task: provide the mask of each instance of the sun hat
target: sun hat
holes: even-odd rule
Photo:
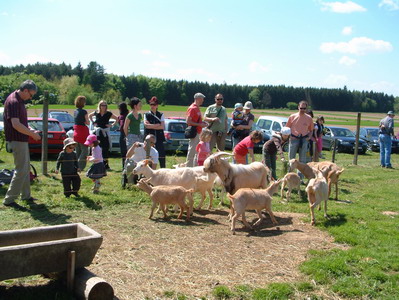
[[[158,101],[157,97],[154,96],[150,99],[149,104],[154,104],[158,105]]]
[[[291,133],[291,129],[288,127],[283,127],[281,130],[281,134],[284,135],[290,135]]]
[[[71,138],[67,138],[63,141],[64,147],[63,145],[63,150],[65,150],[68,146],[72,145],[76,145],[78,143],[76,142]]]
[[[394,111],[388,111],[387,115],[395,115]]]
[[[95,141],[97,141],[97,136],[93,134],[90,134],[87,138],[84,144],[84,145],[88,146],[90,145]]]
[[[206,98],[204,97],[206,96],[201,93],[197,93],[194,95],[194,99],[199,98]]]
[[[234,106],[235,109],[242,108],[243,108],[243,104],[241,103],[236,103]]]
[[[247,101],[246,103],[245,101],[244,109],[251,109],[252,111],[253,107],[252,102],[251,101]]]

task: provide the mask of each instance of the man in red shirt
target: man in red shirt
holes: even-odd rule
[[[314,127],[312,118],[306,114],[308,104],[305,100],[298,103],[298,113],[292,114],[288,119],[286,126],[291,129],[291,136],[289,142],[289,159],[295,158],[297,152],[299,151],[299,161],[306,164],[306,154],[308,147],[308,142],[311,137]],[[299,174],[301,177],[302,179],[302,174]]]
[[[196,160],[195,158],[196,154],[196,147],[199,142],[199,135],[201,132],[203,127],[207,127],[208,123],[202,121],[202,116],[199,107],[203,104],[205,96],[201,93],[196,93],[194,96],[194,101],[189,107],[186,114],[186,121],[188,126],[196,126],[197,131],[197,135],[189,140],[189,144],[186,162],[188,163],[185,165],[188,167],[193,167]]]
[[[12,179],[3,202],[4,206],[19,207],[14,201],[21,195],[22,200],[31,201],[35,200],[30,193],[30,158],[28,144],[28,139],[30,135],[34,140],[40,140],[41,136],[28,128],[27,117],[27,113],[24,102],[30,100],[34,96],[37,91],[37,85],[31,80],[26,80],[20,85],[19,89],[10,94],[5,101],[4,114],[4,123],[6,140],[9,144],[13,152],[15,167],[15,172]]]

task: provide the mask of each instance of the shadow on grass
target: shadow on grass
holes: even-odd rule
[[[281,226],[293,224],[292,217],[282,217],[274,216],[279,224],[275,225],[271,222],[269,215],[267,214],[265,219],[261,222],[261,224],[257,226],[252,229],[247,228],[243,225],[242,227],[237,227],[237,222],[235,232],[248,232],[247,235],[249,237],[265,237],[278,236],[288,232],[303,232],[297,229],[291,230],[281,230],[280,227]],[[250,222],[251,226],[259,219],[257,217]]]
[[[329,215],[329,218],[323,222],[326,227],[340,226],[346,223],[347,223],[346,215],[339,213],[334,215]]]
[[[52,225],[65,224],[71,217],[70,215],[60,214],[55,214],[53,213],[49,210],[48,209],[45,204],[28,203],[30,210],[26,210],[31,214],[32,218],[36,219],[45,224]]]
[[[102,206],[98,204],[88,197],[84,196],[81,196],[76,198],[76,201],[80,201],[84,203],[86,207],[95,210],[101,210],[102,208]]]
[[[0,299],[14,300],[27,299],[33,300],[54,299],[74,299],[65,286],[60,280],[52,280],[45,284],[38,285],[32,286],[26,286],[22,285],[16,280],[15,285],[11,286],[0,286]]]

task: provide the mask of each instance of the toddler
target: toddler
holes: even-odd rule
[[[254,149],[253,149],[255,144],[261,142],[263,139],[263,135],[261,131],[255,130],[254,130],[246,137],[235,146],[233,150],[234,159],[235,163],[240,164],[247,164],[247,154],[249,153],[253,163],[255,160],[254,153]]]
[[[77,155],[74,150],[77,143],[71,138],[66,138],[63,143],[64,143],[63,151],[60,152],[57,160],[55,173],[58,174],[59,171],[61,171],[62,181],[64,190],[64,194],[67,198],[74,194],[75,197],[79,197],[78,191],[79,191],[81,184],[81,180],[79,174],[77,173],[81,171],[78,167],[78,162]]]
[[[102,150],[97,139],[97,136],[91,133],[87,138],[84,144],[85,145],[91,148],[92,155],[87,157],[87,160],[93,163],[91,167],[87,170],[86,176],[93,180],[94,185],[92,189],[94,194],[99,193],[100,184],[100,178],[107,176],[102,154]]]
[[[234,107],[235,109],[232,114],[232,119],[231,126],[228,132],[228,135],[231,135],[232,133],[238,125],[241,125],[244,116],[243,111],[243,107],[242,103],[236,103]]]
[[[202,167],[205,160],[210,154],[211,150],[210,149],[210,144],[209,144],[212,137],[212,131],[208,129],[203,129],[200,135],[200,141],[196,147],[197,157],[197,165]]]

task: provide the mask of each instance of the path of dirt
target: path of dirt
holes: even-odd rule
[[[150,220],[145,216],[130,212],[117,218],[124,222],[115,222],[114,226],[100,229],[105,239],[90,269],[97,275],[104,278],[114,287],[116,295],[119,299],[139,299],[161,297],[165,291],[174,291],[188,295],[203,296],[209,295],[213,288],[219,284],[231,287],[241,284],[246,284],[256,287],[260,287],[272,282],[281,282],[302,281],[304,276],[298,270],[299,264],[305,260],[309,249],[331,249],[337,246],[329,235],[302,221],[303,215],[291,213],[276,212],[275,216],[279,223],[278,227],[273,227],[268,216],[257,232],[251,232],[243,229],[239,221],[236,236],[231,235],[227,218],[227,210],[204,210],[200,214],[195,213],[192,222],[187,224],[184,220],[178,220],[174,217],[167,221],[162,219]],[[250,220],[256,220],[255,214],[249,211],[246,216]]]

